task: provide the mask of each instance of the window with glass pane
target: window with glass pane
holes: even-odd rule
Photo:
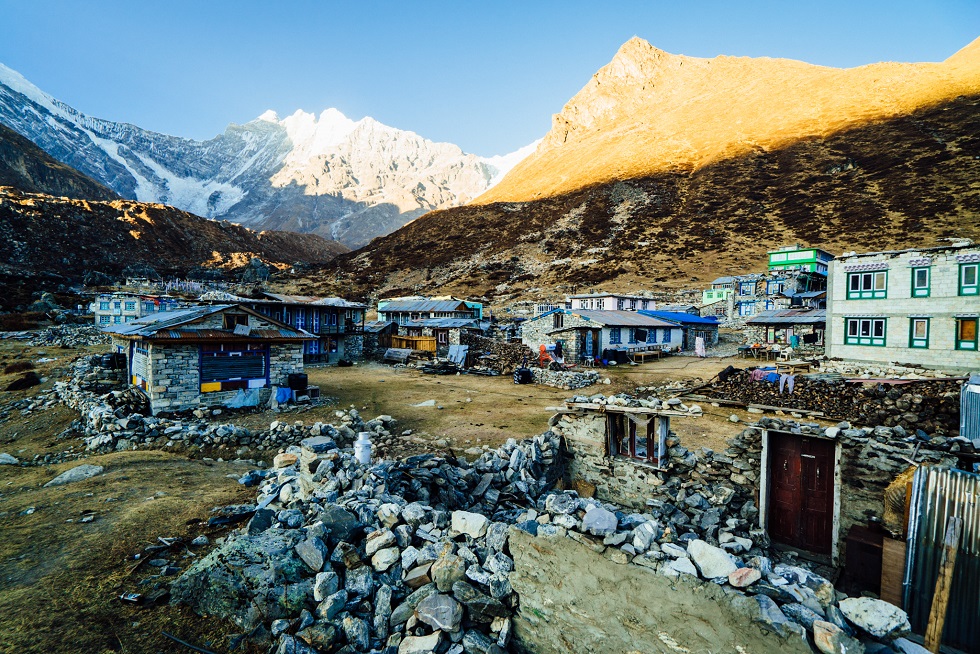
[[[961,318],[957,319],[956,332],[956,349],[963,350],[978,350],[978,318]]]
[[[912,269],[912,297],[928,297],[930,293],[930,268],[916,268]]]
[[[878,271],[876,272],[849,273],[848,280],[848,288],[847,299],[883,299],[887,297],[887,271]]]
[[[980,264],[960,264],[960,274],[959,295],[964,296],[980,295],[980,284],[977,279],[980,278]]]
[[[929,326],[929,318],[912,318],[910,321],[910,341],[909,346],[912,348],[928,348]]]
[[[886,334],[886,319],[882,318],[849,318],[845,320],[845,344],[854,345],[862,345],[885,346]]]

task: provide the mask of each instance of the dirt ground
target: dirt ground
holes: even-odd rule
[[[213,507],[254,500],[254,490],[241,487],[236,480],[249,466],[244,463],[190,459],[179,452],[129,451],[85,458],[84,462],[105,466],[103,475],[60,487],[44,488],[43,484],[79,462],[39,466],[0,466],[0,652],[175,652],[184,650],[160,634],[164,630],[199,646],[225,651],[235,628],[168,605],[138,607],[119,600],[120,593],[148,593],[171,577],[155,578],[156,570],[145,565],[134,571],[134,556],[163,537],[221,536],[222,530],[209,531],[205,524]],[[362,363],[350,368],[308,368],[310,379],[332,401],[303,412],[252,414],[235,418],[235,422],[258,430],[274,420],[333,421],[336,409],[354,406],[368,419],[386,413],[398,420],[398,432],[412,429],[416,447],[463,452],[474,447],[495,446],[510,438],[523,438],[546,431],[551,410],[573,393],[542,386],[516,386],[509,377],[429,376],[414,370]],[[676,357],[637,366],[621,366],[600,371],[609,381],[577,392],[612,394],[672,382],[689,387],[706,380],[734,361]],[[55,454],[80,443],[56,438],[78,415],[60,405],[24,417],[15,409],[0,425],[0,450],[27,462],[36,455]],[[25,391],[0,393],[0,407],[48,389],[75,355],[103,351],[104,347],[76,349],[37,348],[0,340],[0,367],[19,360],[57,359],[36,367],[45,384]],[[705,417],[675,420],[672,424],[685,446],[722,449],[739,428],[727,421],[733,411],[703,405]],[[180,569],[209,549],[180,547],[163,555]],[[22,374],[0,374],[0,389]],[[436,406],[413,406],[434,399]]]

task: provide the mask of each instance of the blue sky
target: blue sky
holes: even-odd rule
[[[980,1],[837,0],[765,2],[690,0],[631,2],[523,1],[383,2],[171,0],[166,2],[131,0],[0,0],[0,61],[23,74],[43,90],[90,115],[190,138],[205,139],[220,133],[229,122],[245,122],[272,108],[283,117],[298,109],[317,113],[332,106],[354,119],[369,115],[384,123],[484,155],[507,153],[547,133],[552,116],[634,34],[669,52],[706,57],[722,54],[792,58],[829,66],[849,67],[879,61],[941,61],[980,35]]]

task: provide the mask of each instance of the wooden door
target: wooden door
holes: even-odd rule
[[[769,497],[768,528],[771,539],[776,542],[823,554],[831,554],[834,494],[834,474],[835,442],[826,440],[810,438],[782,432],[769,432]]]
[[[769,432],[769,449],[770,479],[768,527],[770,538],[774,541],[792,545],[796,544],[800,521],[801,497],[800,472],[801,460],[800,439],[792,435]]]

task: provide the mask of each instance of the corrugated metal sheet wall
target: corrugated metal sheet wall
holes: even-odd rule
[[[958,470],[925,466],[917,470],[913,481],[903,605],[909,616],[914,632],[925,633],[937,578],[948,517],[956,516],[963,520],[962,538],[955,568],[943,638],[945,644],[970,652],[980,652],[980,475]]]
[[[961,391],[961,416],[960,435],[972,440],[980,440],[980,375],[972,375],[968,383],[964,385]]]

